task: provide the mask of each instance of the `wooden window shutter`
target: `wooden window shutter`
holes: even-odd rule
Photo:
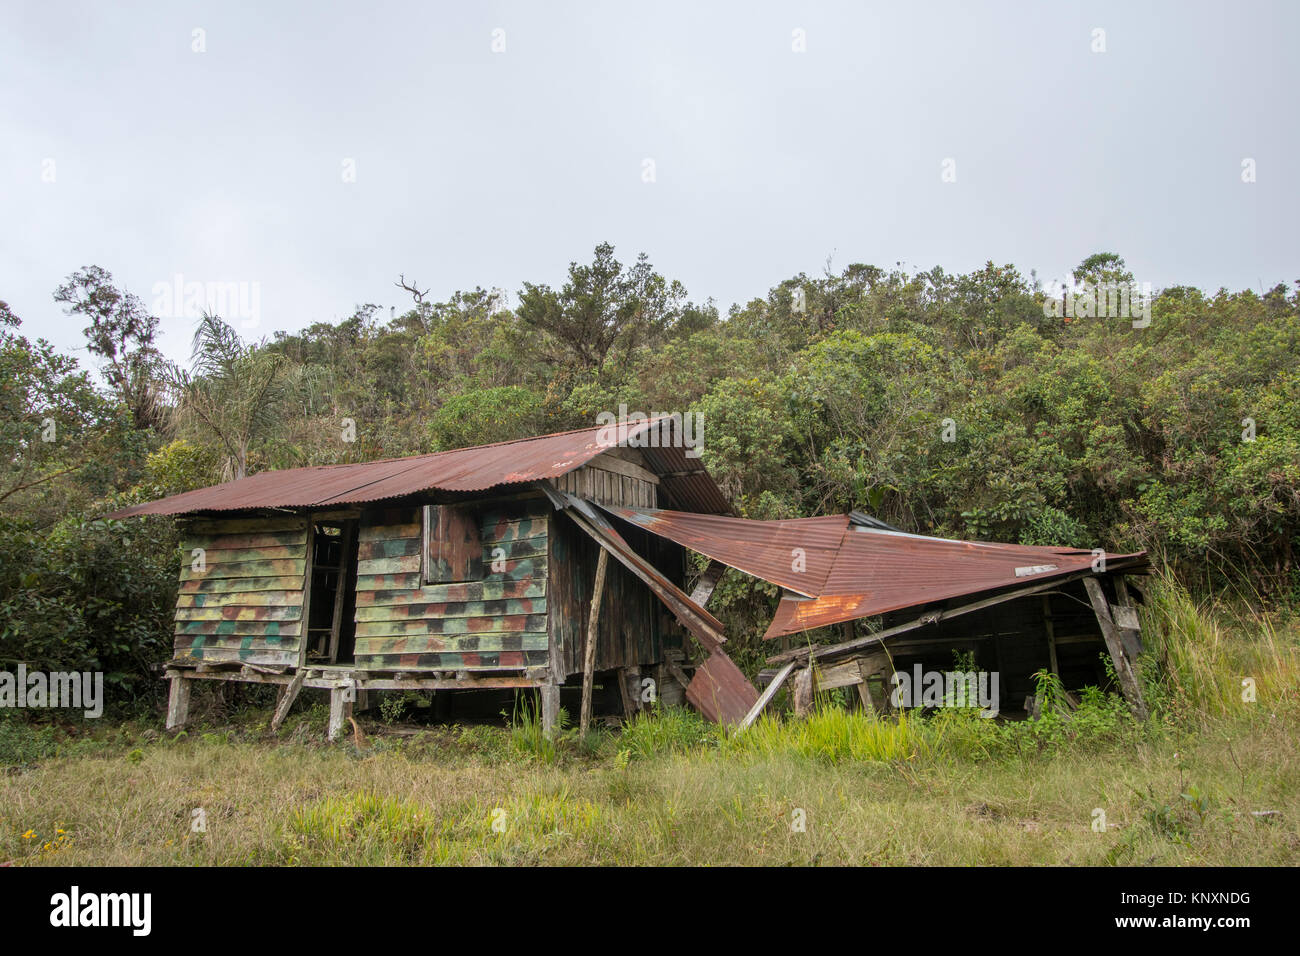
[[[478,580],[483,577],[483,555],[478,523],[468,508],[455,505],[429,505],[424,507],[424,583],[439,583]]]

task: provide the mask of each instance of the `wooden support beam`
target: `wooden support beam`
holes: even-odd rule
[[[795,717],[806,717],[811,711],[813,702],[814,676],[813,667],[810,665],[805,667],[795,675],[793,687],[793,708]]]
[[[1148,711],[1142,696],[1141,689],[1111,615],[1109,607],[1099,581],[1093,576],[1084,577],[1084,584],[1097,617],[1106,644],[1113,661],[1123,694],[1137,717],[1141,720],[1147,719]]]
[[[712,559],[709,564],[702,573],[690,596],[691,600],[701,607],[706,607],[709,600],[717,584],[727,569],[727,565]]]
[[[636,704],[628,686],[631,674],[629,668],[621,668],[617,670],[616,678],[618,682],[625,720],[631,720],[636,710]]]
[[[648,586],[657,597],[664,602],[677,618],[697,639],[707,651],[716,652],[726,640],[721,623],[703,608],[696,604],[651,563],[636,553],[601,514],[589,503],[572,495],[557,491],[547,483],[542,486],[557,508],[564,508],[575,524]]]
[[[352,702],[348,699],[350,687],[337,685],[330,688],[330,710],[327,737],[330,742],[335,741],[342,732],[344,724],[352,715]]]
[[[864,712],[874,714],[876,710],[875,704],[870,691],[869,681],[872,676],[866,658],[860,658],[856,661],[861,681],[857,688],[860,699]]]
[[[166,725],[168,731],[183,729],[188,720],[191,687],[189,681],[178,672],[168,671],[170,687]]]
[[[1142,650],[1139,617],[1123,575],[1116,575],[1113,579],[1119,606],[1112,608],[1112,616],[1119,631],[1121,640],[1130,658],[1135,658]]]
[[[298,695],[302,687],[307,674],[306,669],[299,669],[289,684],[283,687],[270,727],[271,733],[276,735]]]
[[[671,658],[665,657],[664,666],[672,676],[681,686],[684,689],[689,686],[691,680],[690,676],[686,674],[678,663]]]
[[[743,730],[751,726],[775,695],[794,669],[796,663],[792,662],[783,667],[775,676],[762,693],[757,701],[739,724],[737,730]]]
[[[1058,661],[1056,638],[1051,614],[1050,597],[1045,594],[1041,598],[1049,655],[1049,665],[1051,673],[1059,677],[1060,673]]]
[[[552,682],[546,682],[539,689],[543,733],[548,737],[553,739],[558,731],[560,703],[560,687],[558,683]]]
[[[580,737],[585,738],[589,731],[591,717],[595,654],[598,631],[599,616],[605,583],[608,558],[608,552],[601,547],[598,559],[592,600],[590,606],[584,651],[582,693],[580,713]]]

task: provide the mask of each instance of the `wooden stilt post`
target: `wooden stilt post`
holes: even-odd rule
[[[796,717],[805,717],[810,713],[813,701],[814,667],[811,663],[795,675],[793,687],[793,709]]]
[[[608,556],[607,550],[601,548],[598,560],[593,595],[589,615],[584,653],[582,695],[580,713],[580,736],[585,739],[590,727],[594,673],[595,652],[598,633],[598,620],[605,582]]]
[[[541,715],[544,734],[548,737],[554,737],[558,729],[558,719],[560,707],[560,685],[552,681],[548,681],[539,688],[541,703]]]
[[[347,699],[349,688],[342,686],[336,686],[330,689],[330,710],[327,736],[329,741],[333,742],[341,734],[344,724],[352,714],[352,702]]]
[[[1045,594],[1042,598],[1042,603],[1046,635],[1048,644],[1049,658],[1049,664],[1051,673],[1059,677],[1060,673],[1058,661],[1057,648],[1055,639],[1054,626],[1051,615],[1050,597]]]
[[[166,726],[167,731],[183,729],[188,719],[191,687],[189,681],[183,677],[179,671],[169,671],[170,688]]]
[[[1144,721],[1149,715],[1141,693],[1141,689],[1112,617],[1102,588],[1096,577],[1090,576],[1083,580],[1102,632],[1103,637],[1113,661],[1123,694],[1138,718]]]
[[[869,685],[869,681],[873,675],[868,666],[865,658],[858,658],[857,665],[861,681],[857,686],[858,692],[864,713],[869,714],[875,714],[876,709]]]

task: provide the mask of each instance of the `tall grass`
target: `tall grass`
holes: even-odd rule
[[[290,811],[285,842],[287,863],[306,862],[317,865],[375,865],[383,863],[415,863],[420,861],[425,846],[436,839],[436,828],[426,809],[408,802],[365,791],[344,796],[331,796]]]
[[[852,761],[902,761],[932,754],[935,742],[934,735],[924,724],[923,720],[903,713],[895,720],[880,719],[870,714],[854,713],[835,707],[822,707],[803,720],[786,722],[767,714],[747,730],[729,735],[725,745],[729,751],[770,757],[794,755],[832,762]]]
[[[1240,715],[1254,703],[1294,703],[1300,683],[1300,657],[1293,637],[1281,636],[1275,616],[1247,609],[1236,610],[1195,599],[1186,588],[1168,574],[1155,578],[1148,589],[1149,600],[1142,612],[1147,684],[1161,709],[1178,719]],[[1252,681],[1255,701],[1249,700]]]

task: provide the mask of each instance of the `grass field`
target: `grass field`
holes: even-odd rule
[[[173,739],[151,723],[129,723],[78,733],[0,719],[0,863],[61,865],[138,864],[852,864],[1285,865],[1300,862],[1300,707],[1295,623],[1209,614],[1177,589],[1162,589],[1148,616],[1146,633],[1155,640],[1143,674],[1160,715],[1140,727],[1117,699],[1096,694],[1072,715],[1004,724],[955,710],[893,722],[842,710],[828,702],[809,720],[767,719],[745,734],[727,734],[683,710],[642,716],[624,731],[547,740],[525,715],[511,726],[434,727],[398,736],[378,718],[368,722],[366,739],[325,745],[323,707],[295,711],[277,741],[265,735],[266,710],[247,711]],[[1255,701],[1241,700],[1242,675],[1255,681]]]

